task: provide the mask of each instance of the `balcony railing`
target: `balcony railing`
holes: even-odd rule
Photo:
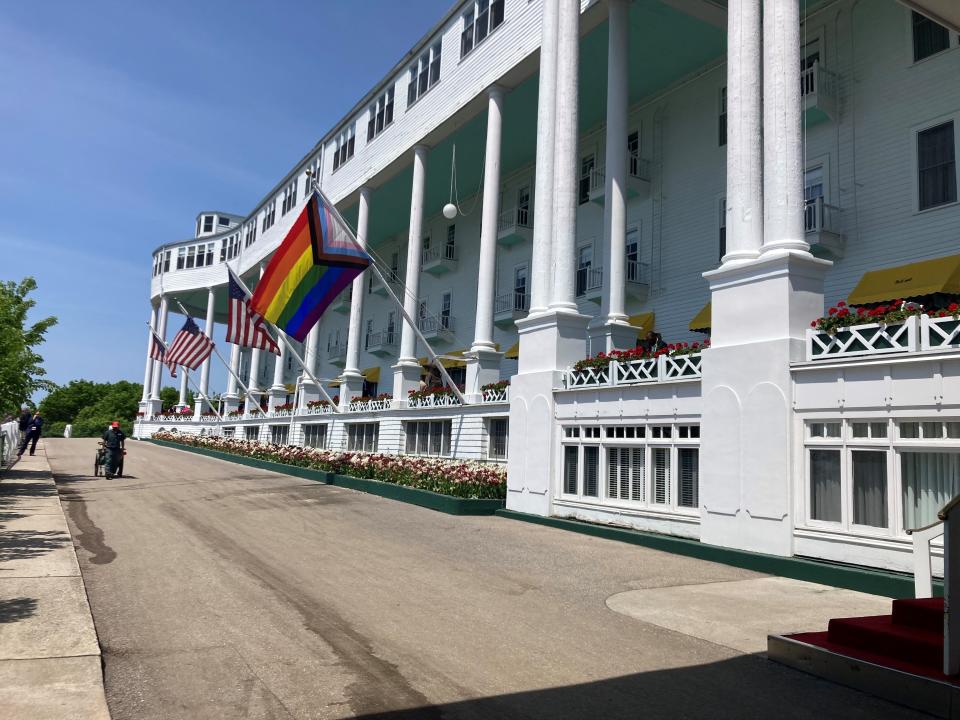
[[[413,408],[450,407],[457,407],[462,405],[459,400],[455,395],[439,394],[421,397],[411,398],[408,401],[408,407]]]
[[[498,220],[498,234],[502,234],[511,231],[518,227],[528,228],[532,227],[532,210],[527,206],[525,207],[516,207],[503,210],[500,214]]]
[[[699,379],[701,375],[701,365],[702,357],[699,353],[671,357],[664,354],[660,357],[626,362],[612,361],[604,368],[585,368],[581,370],[568,369],[564,376],[564,386],[569,389],[604,386],[617,386]]]
[[[836,98],[837,82],[836,75],[832,72],[825,69],[819,61],[815,61],[812,66],[801,71],[800,77],[801,89],[801,96],[805,97],[813,95],[824,95],[832,98]]]
[[[346,344],[342,342],[338,343],[334,343],[329,345],[327,349],[328,357],[332,362],[336,362],[338,360],[345,359],[346,351]]]
[[[513,292],[511,293],[506,293],[496,296],[495,300],[494,311],[496,315],[515,312],[528,312],[529,295],[525,292]]]
[[[626,282],[645,285],[649,285],[650,279],[650,267],[649,263],[644,263],[636,261],[632,261],[628,260],[626,264]]]
[[[437,335],[443,333],[452,333],[455,327],[455,318],[450,315],[442,314],[438,316],[426,316],[419,318],[417,322],[419,330],[425,335]]]
[[[347,411],[352,413],[363,412],[375,412],[390,409],[392,400],[388,399],[374,399],[366,401],[355,401],[348,404]]]
[[[837,232],[839,208],[825,203],[822,196],[805,201],[804,216],[805,231],[809,233],[826,232]]]
[[[456,245],[445,244],[440,247],[430,247],[422,251],[422,262],[424,266],[440,260],[453,261],[457,261],[457,254]]]
[[[482,403],[505,403],[509,402],[509,386],[501,389],[490,389],[482,391]]]
[[[908,317],[903,322],[888,324],[870,323],[838,328],[832,335],[815,329],[807,329],[807,360],[812,361],[906,353],[920,351],[938,351],[960,349],[960,321],[952,316],[938,317],[921,315]]]
[[[603,284],[603,267],[583,267],[576,270],[576,296],[580,297],[601,289]]]
[[[368,333],[365,339],[365,347],[367,351],[377,354],[381,353],[390,352],[396,347],[399,333],[394,329],[388,329],[386,330]]]

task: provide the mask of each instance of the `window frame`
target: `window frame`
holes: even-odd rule
[[[452,457],[452,418],[430,418],[428,419],[418,419],[404,420],[402,424],[403,438],[403,455],[423,457]]]
[[[955,207],[960,201],[960,169],[957,162],[958,138],[958,128],[960,128],[960,111],[926,121],[911,128],[912,161],[913,165],[912,179],[913,207],[915,214],[933,212],[944,208]],[[922,133],[953,123],[953,154],[954,196],[951,200],[921,208],[920,157],[920,137]]]
[[[509,460],[509,417],[491,417],[485,419],[484,423],[485,445],[485,459],[491,462],[503,463]],[[495,441],[498,442],[499,434],[494,434],[493,429],[494,423],[503,423],[503,450],[502,455],[492,452]]]
[[[495,31],[503,25],[506,19],[504,0],[472,0],[461,13],[460,40],[459,47],[460,53],[459,60],[463,61],[491,36]],[[469,47],[465,48],[469,36]],[[481,15],[483,17],[481,30]]]

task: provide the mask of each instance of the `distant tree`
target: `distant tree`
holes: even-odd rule
[[[51,391],[40,403],[39,408],[47,422],[60,422],[69,423],[73,421],[81,410],[96,404],[104,393],[104,389],[108,385],[95,383],[87,380],[74,380]]]
[[[161,406],[164,409],[172,408],[178,405],[179,397],[179,389],[171,387],[162,387],[160,393]],[[187,395],[187,405],[193,406],[194,400],[194,393],[188,390]]]
[[[32,277],[27,277],[18,283],[11,281],[0,282],[0,416],[16,413],[19,409],[37,390],[52,390],[56,385],[43,377],[46,373],[41,364],[44,360],[34,349],[44,341],[45,334],[58,320],[54,317],[48,317],[28,326],[27,315],[37,302],[27,296],[38,286]]]

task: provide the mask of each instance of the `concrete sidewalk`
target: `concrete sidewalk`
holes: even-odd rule
[[[4,717],[12,720],[109,719],[103,684],[99,645],[76,556],[42,440],[35,456],[25,455],[0,477],[0,704]]]

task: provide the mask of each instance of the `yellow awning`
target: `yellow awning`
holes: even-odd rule
[[[341,386],[341,382],[338,378],[329,382],[329,386],[333,388],[337,388]]]
[[[459,359],[454,359],[462,356],[467,350],[463,349],[444,353],[438,353],[439,359],[442,366],[447,369],[462,367],[466,367],[466,361]],[[419,363],[423,366],[431,366],[432,362],[429,356],[419,357]]]
[[[367,382],[375,383],[380,381],[380,366],[373,367],[362,370],[362,374]]]
[[[705,305],[697,314],[689,324],[688,327],[691,331],[700,331],[698,332],[709,331],[711,328],[711,302],[707,302]]]
[[[630,316],[628,321],[631,326],[636,327],[638,331],[638,335],[642,335],[654,328],[655,324],[655,312],[647,312]]]
[[[520,345],[519,340],[506,351],[504,357],[508,359],[518,359],[519,355],[519,351]]]
[[[916,298],[937,293],[960,294],[960,255],[954,255],[865,273],[847,299],[848,304],[860,305],[907,298]]]

